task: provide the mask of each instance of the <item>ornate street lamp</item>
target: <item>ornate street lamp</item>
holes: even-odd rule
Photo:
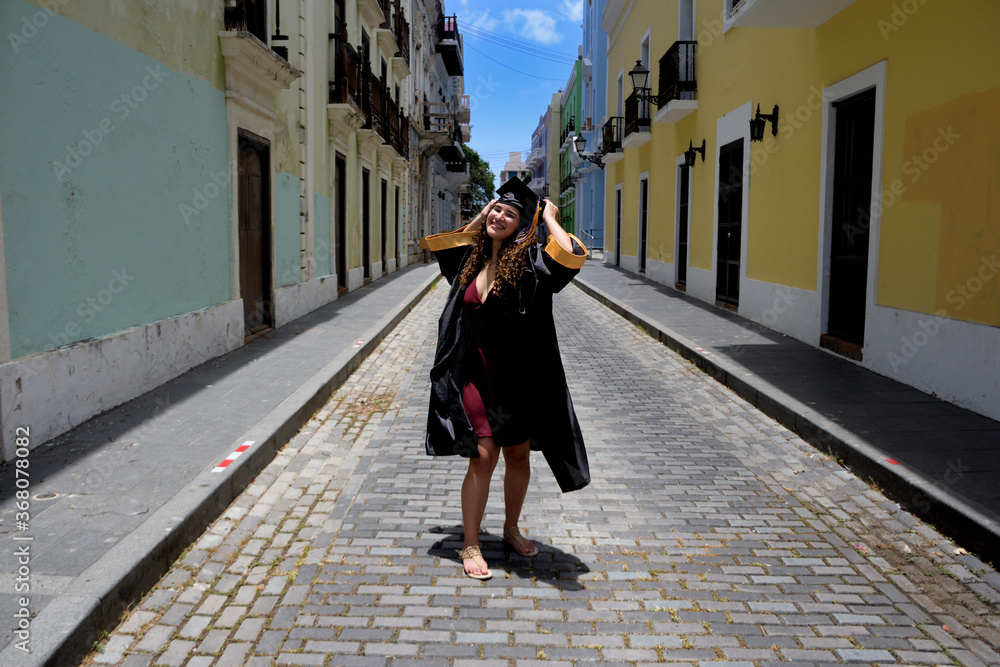
[[[771,114],[761,114],[760,109],[760,105],[758,104],[755,117],[750,120],[750,138],[752,142],[762,142],[766,124],[769,120],[772,124],[772,135],[776,136],[778,131],[777,127],[778,123],[779,107],[775,105]]]
[[[602,154],[598,152],[593,155],[586,155],[584,152],[586,147],[587,139],[582,135],[577,135],[573,140],[577,153],[581,158],[597,165],[603,169],[605,166],[601,160]]]
[[[703,139],[701,146],[697,148],[693,146],[693,142],[689,140],[689,148],[684,153],[685,162],[684,163],[686,167],[693,167],[695,163],[695,159],[696,153],[700,153],[704,163],[706,152],[706,140]]]

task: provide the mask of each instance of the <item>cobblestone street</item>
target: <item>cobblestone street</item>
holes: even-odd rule
[[[309,423],[87,659],[86,665],[475,665],[705,663],[718,665],[815,664],[1000,664],[1000,576],[845,470],[572,285],[555,297],[555,312],[567,377],[588,448],[594,482],[583,490],[562,496],[540,454],[533,455],[533,477],[521,525],[541,551],[534,560],[520,557],[502,544],[502,462],[498,467],[480,541],[495,578],[482,583],[462,576],[460,491],[465,459],[426,457],[422,444],[436,324],[448,288],[443,280],[425,297]]]

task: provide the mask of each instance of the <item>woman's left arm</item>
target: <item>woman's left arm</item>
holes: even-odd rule
[[[548,199],[544,199],[545,204],[542,215],[544,223],[551,237],[554,238],[562,249],[569,253],[574,253],[573,242],[569,235],[561,226],[559,222],[559,209]]]

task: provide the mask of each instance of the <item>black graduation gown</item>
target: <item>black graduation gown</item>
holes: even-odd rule
[[[493,433],[499,444],[515,444],[522,441],[503,443],[503,420],[505,413],[516,415],[521,423],[516,431],[523,432],[523,420],[528,420],[532,449],[542,452],[562,491],[567,492],[585,487],[591,481],[584,442],[568,389],[558,347],[552,312],[552,295],[567,285],[583,265],[587,252],[582,243],[571,235],[574,253],[567,252],[551,238],[546,246],[536,242],[526,253],[526,266],[517,290],[510,290],[496,303],[490,303],[494,295],[488,297],[486,304],[491,310],[491,328],[496,327],[495,335],[510,352],[503,362],[490,368],[493,390],[499,398],[499,429]],[[456,455],[478,457],[478,440],[461,400],[466,361],[473,351],[472,324],[463,306],[464,290],[457,278],[473,249],[475,233],[458,231],[428,236],[422,244],[434,253],[442,273],[451,286],[446,305],[440,317],[437,347],[431,375],[431,393],[427,425],[426,450],[429,455]]]

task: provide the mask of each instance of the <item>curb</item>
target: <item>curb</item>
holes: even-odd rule
[[[879,485],[888,497],[954,540],[986,562],[1000,562],[1000,524],[975,507],[949,493],[937,482],[901,464],[889,464],[884,453],[862,438],[737,364],[722,358],[702,354],[695,343],[658,323],[650,317],[617,301],[612,296],[577,277],[573,281],[582,291],[627,320],[644,329],[653,337],[767,415],[791,430],[812,446],[839,459],[850,470],[865,481]]]
[[[82,573],[72,595],[60,595],[32,620],[32,627],[47,629],[46,636],[33,632],[31,653],[27,660],[10,645],[0,653],[0,664],[59,666],[80,664],[91,651],[91,644],[106,630],[120,621],[122,613],[153,587],[179,555],[216,520],[270,462],[276,454],[308,421],[441,278],[438,272],[423,282],[385,316],[358,337],[366,341],[359,348],[343,350],[279,405],[234,442],[234,448],[249,439],[256,443],[222,473],[212,473],[218,462],[211,463],[110,551]]]

